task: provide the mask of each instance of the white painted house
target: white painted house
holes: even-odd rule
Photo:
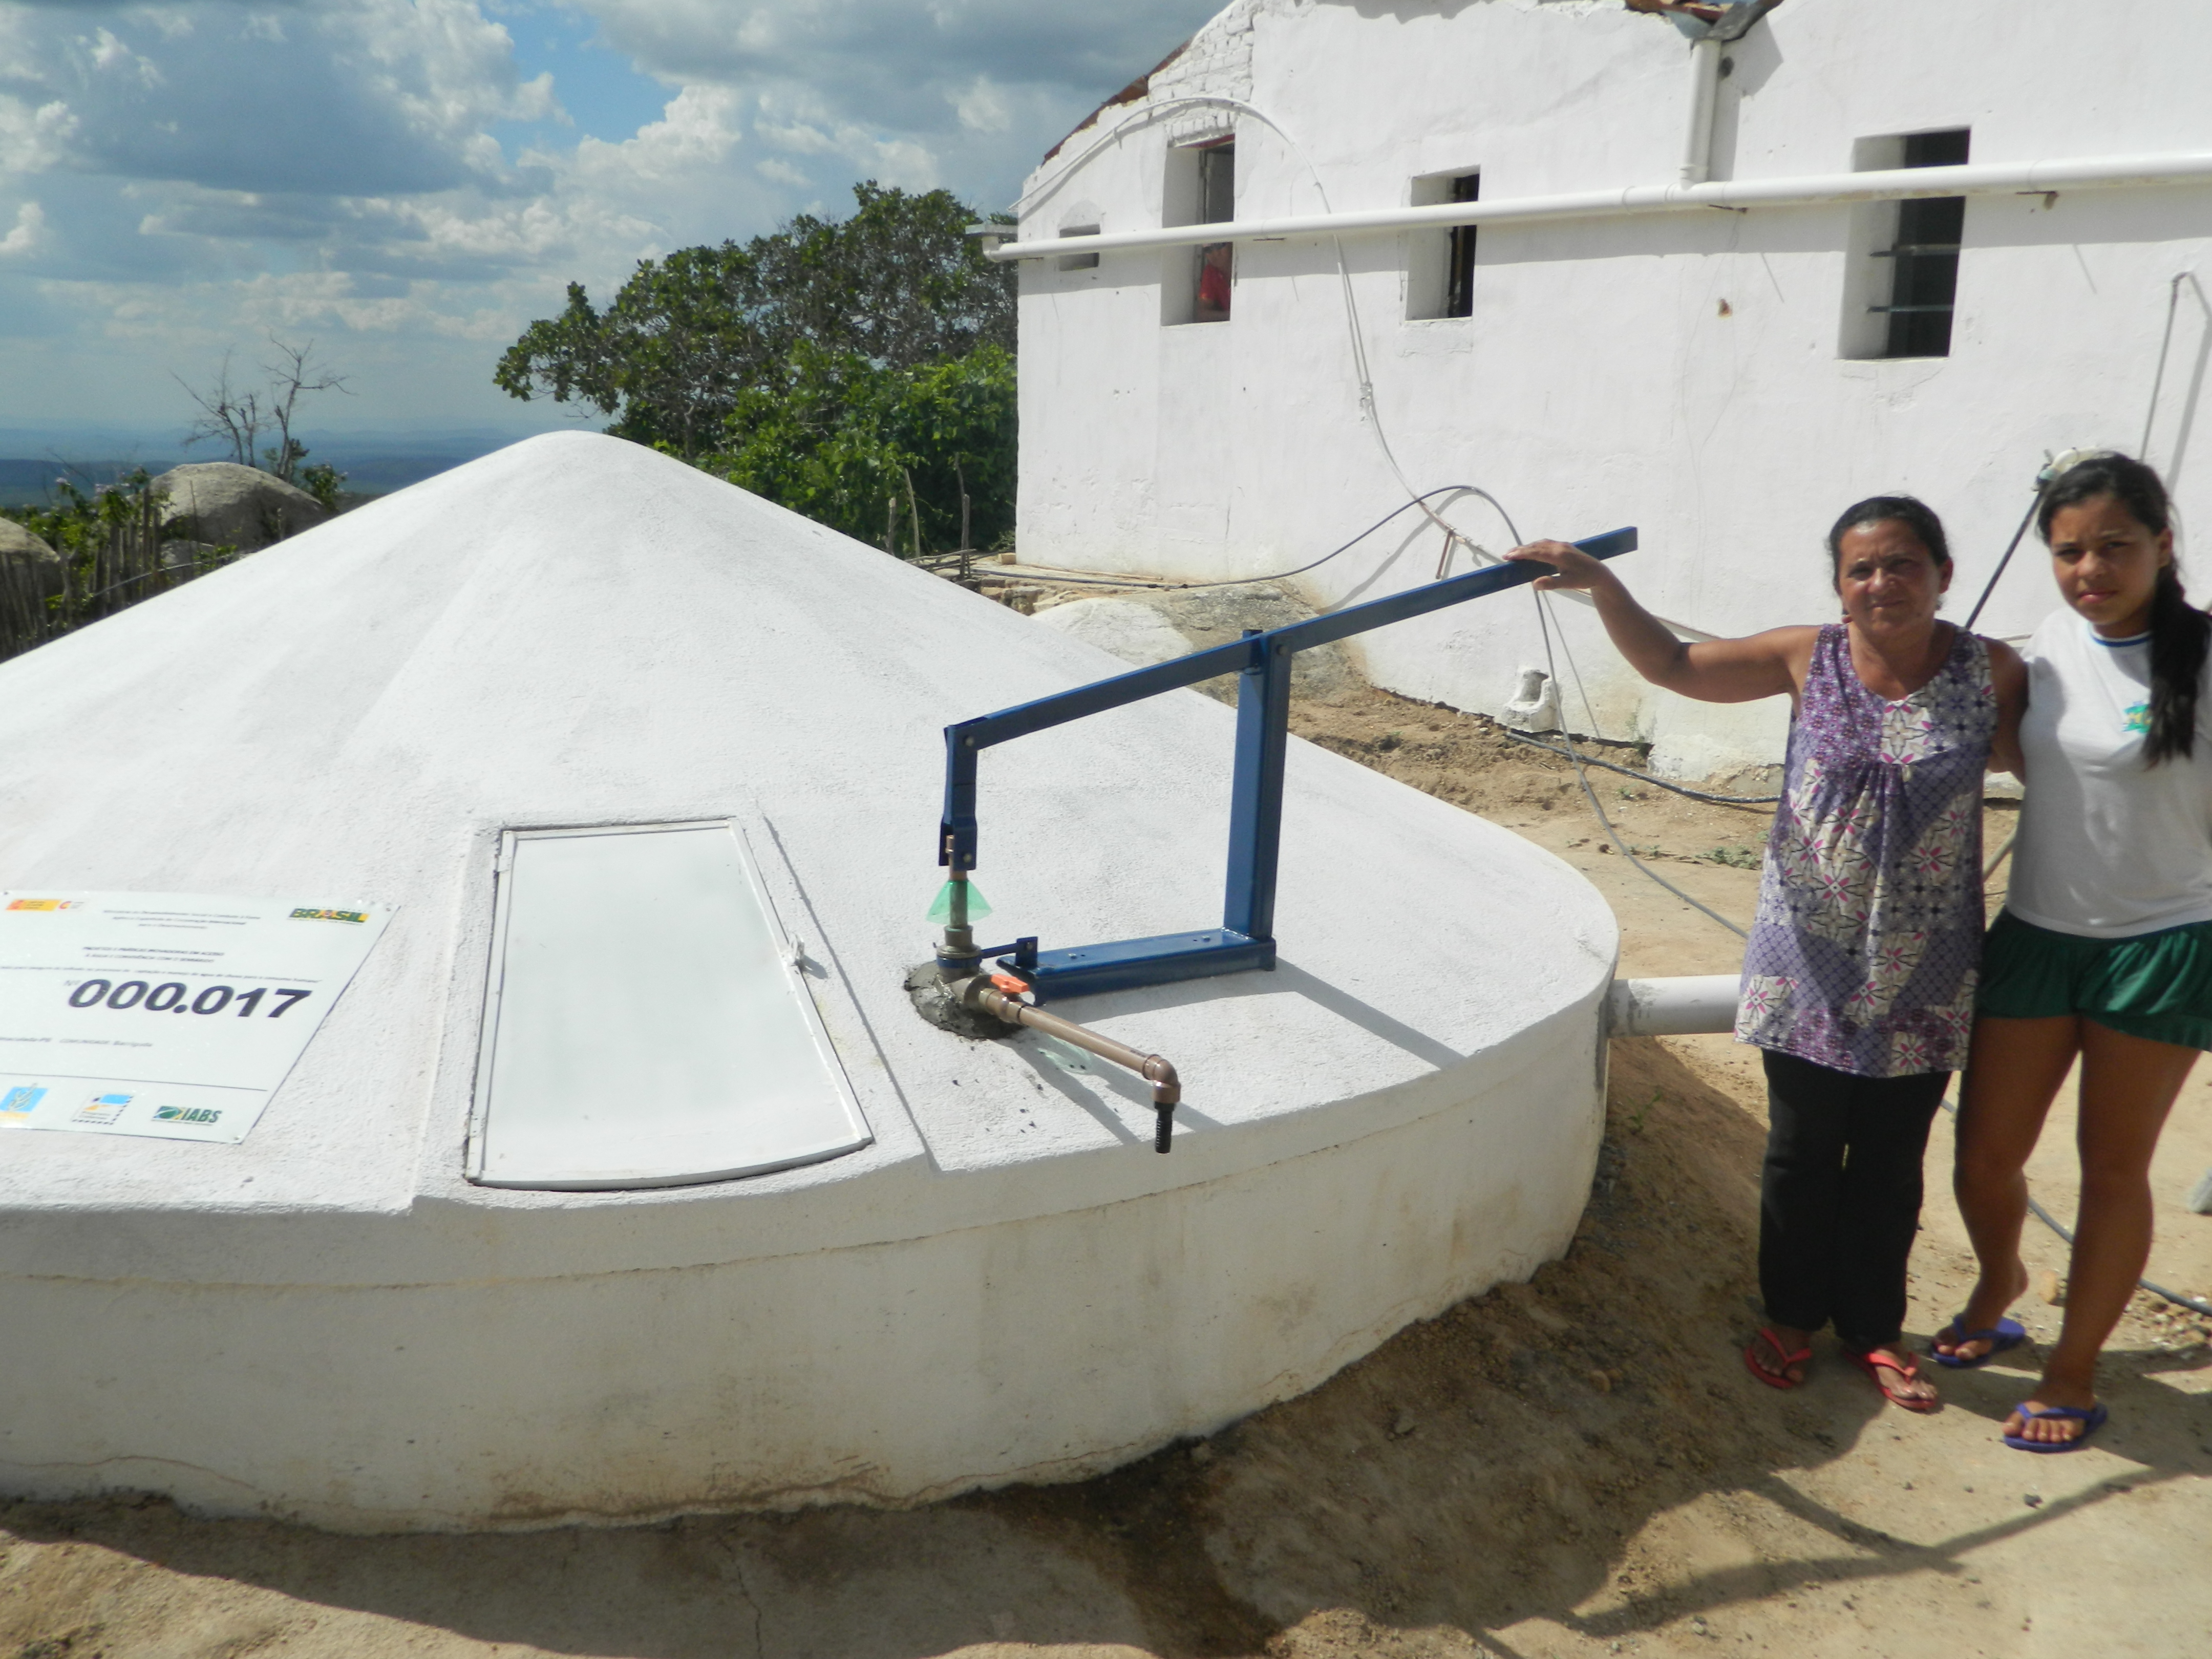
[[[1640,526],[1644,547],[1621,570],[1655,611],[1692,629],[1724,635],[1832,615],[1822,535],[1845,504],[1875,492],[1913,491],[1945,515],[1959,560],[1951,614],[1963,619],[2027,509],[2045,453],[2098,445],[2145,453],[2174,483],[2185,519],[2212,505],[2212,460],[2197,428],[2212,337],[2211,9],[2197,0],[2106,0],[2092,8],[2002,0],[1788,0],[1726,44],[1606,0],[1240,0],[1062,143],[1031,177],[1006,257],[1022,259],[1022,560],[1038,564],[1212,580],[1275,572],[1313,560],[1419,491],[1463,483],[1491,490],[1528,538]],[[1600,728],[1653,740],[1659,768],[1692,775],[1779,758],[1786,711],[1778,702],[1720,710],[1647,690],[1619,664],[1587,611],[1561,606]],[[1528,599],[1453,609],[1362,641],[1374,678],[1404,694],[1496,714],[1542,653]],[[1434,576],[1443,535],[1415,512],[1300,580],[1318,605],[1378,595]],[[1978,625],[2021,635],[2055,602],[2032,535]],[[1473,497],[1437,498],[1448,519],[1493,553],[1515,539],[1495,510]],[[1569,685],[1565,712],[1578,728],[1594,723]]]

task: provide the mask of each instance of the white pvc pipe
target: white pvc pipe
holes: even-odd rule
[[[1005,261],[1098,252],[1192,246],[1218,242],[1377,234],[1463,225],[1618,217],[1705,209],[1779,208],[1910,198],[2003,194],[2051,194],[2074,189],[2212,183],[2212,153],[2185,154],[1897,169],[1771,179],[1629,186],[1608,190],[1488,201],[1279,216],[1274,218],[999,243],[980,230],[987,258]]]
[[[1628,1036],[1723,1033],[1734,1030],[1741,979],[1732,974],[1647,979],[1617,979],[1613,982],[1608,1004],[1608,1036]]]
[[[1680,182],[1684,185],[1702,184],[1709,179],[1711,155],[1717,96],[1722,47],[1718,40],[1705,38],[1692,44],[1692,90]]]

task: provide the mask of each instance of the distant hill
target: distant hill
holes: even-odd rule
[[[80,488],[111,482],[143,465],[151,472],[161,472],[187,457],[122,461],[106,459],[63,464],[49,459],[0,459],[0,507],[45,506],[57,478],[67,477]]]
[[[206,445],[182,450],[174,440],[114,429],[0,427],[0,507],[45,506],[57,478],[66,476],[82,489],[108,483],[142,466],[154,474],[185,462],[228,459]],[[520,441],[527,433],[489,428],[398,433],[304,433],[313,460],[326,462],[347,475],[346,493],[370,497],[399,489]]]

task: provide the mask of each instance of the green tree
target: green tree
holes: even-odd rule
[[[520,400],[548,394],[557,403],[580,402],[616,418],[608,430],[641,443],[664,446],[688,459],[715,440],[738,392],[772,367],[783,349],[754,319],[762,308],[757,259],[749,251],[728,244],[680,250],[661,261],[644,260],[604,313],[594,309],[582,284],[568,283],[567,309],[556,319],[537,320],[503,356],[495,373],[495,383]]]
[[[14,604],[0,607],[0,659],[131,606],[236,558],[236,548],[199,549],[188,559],[167,544],[177,538],[177,528],[162,525],[160,511],[166,498],[143,468],[115,482],[87,490],[65,477],[58,480],[52,505],[16,514],[17,520],[55,550],[62,560],[62,590],[27,611],[18,594]]]
[[[975,214],[945,190],[915,195],[867,181],[855,185],[856,212],[841,222],[802,216],[750,243],[689,248],[640,266],[604,311],[594,307],[582,284],[568,284],[567,308],[558,317],[535,321],[501,357],[493,378],[512,397],[580,403],[613,418],[607,430],[692,459],[725,447],[724,426],[748,393],[770,389],[819,391],[854,383],[852,372],[828,368],[830,356],[853,356],[876,370],[905,371],[993,344],[1012,349],[1015,280],[1012,269],[986,261],[963,232]],[[816,354],[797,367],[801,347]]]
[[[980,216],[944,189],[913,196],[867,181],[855,185],[856,212],[845,221],[827,222],[800,215],[775,234],[750,244],[770,303],[768,321],[788,346],[802,340],[859,355],[894,368],[909,368],[993,343],[1013,350],[1018,281],[1012,265],[992,263],[964,232]]]
[[[723,447],[699,465],[757,494],[898,555],[994,544],[1013,528],[1016,448],[1016,378],[1013,356],[997,343],[981,346],[959,356],[902,368],[802,341],[769,379],[742,392],[726,422]]]

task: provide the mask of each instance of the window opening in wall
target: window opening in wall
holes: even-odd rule
[[[1419,229],[1408,234],[1405,273],[1406,315],[1410,321],[1469,318],[1474,309],[1477,232],[1474,225]],[[1452,171],[1415,176],[1409,181],[1408,204],[1418,208],[1479,201],[1480,172],[1464,167]]]
[[[1233,245],[1218,242],[1200,249],[1193,319],[1200,322],[1225,320],[1230,317],[1233,268]]]
[[[1200,189],[1200,223],[1226,222],[1233,221],[1235,203],[1235,140],[1226,139],[1204,146],[1198,152]]]
[[[1226,320],[1231,314],[1233,245],[1224,242],[1202,246],[1197,252],[1194,321]],[[1227,140],[1199,151],[1199,223],[1230,222],[1234,219],[1234,142]]]
[[[1236,213],[1235,143],[1232,135],[1171,146],[1166,150],[1161,206],[1163,227],[1174,228],[1231,222]],[[1169,325],[1226,320],[1230,315],[1235,268],[1233,245],[1227,241],[1162,250],[1161,321]]]
[[[1898,204],[1894,245],[1873,250],[1873,258],[1891,263],[1890,302],[1869,307],[1888,319],[1886,349],[1878,355],[1890,358],[1948,356],[1950,347],[1966,206],[1964,197],[1905,200]],[[1969,160],[1969,131],[1954,130],[1906,136],[1902,141],[1901,166],[1912,167],[1962,165]]]
[[[1451,228],[1449,248],[1449,264],[1444,316],[1454,318],[1472,315],[1477,229],[1473,224]],[[1451,200],[1455,202],[1474,202],[1480,199],[1480,173],[1471,173],[1453,179]]]
[[[1060,256],[1057,267],[1063,271],[1098,268],[1101,258],[1097,252]],[[1061,238],[1097,234],[1100,233],[1101,225],[1092,224],[1062,226],[1059,234]]]

